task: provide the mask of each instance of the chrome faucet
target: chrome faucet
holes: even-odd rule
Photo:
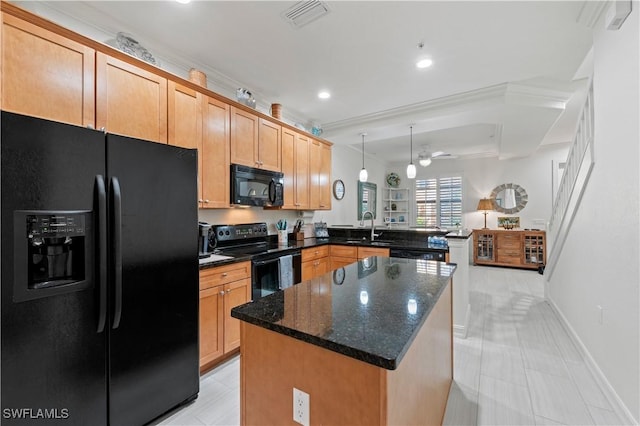
[[[366,211],[362,214],[361,225],[362,226],[364,226],[364,222],[368,214],[371,220],[371,232],[370,241],[373,241],[375,236],[374,231],[374,216],[372,212],[370,211]]]

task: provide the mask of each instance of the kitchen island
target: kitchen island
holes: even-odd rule
[[[241,320],[241,424],[293,424],[293,388],[309,394],[309,419],[311,424],[380,424],[441,424],[452,379],[452,278],[456,265],[424,260],[371,257],[233,309],[231,315]]]

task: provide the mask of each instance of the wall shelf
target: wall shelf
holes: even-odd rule
[[[383,219],[385,224],[390,227],[404,227],[408,228],[410,223],[409,192],[409,188],[403,188],[385,187],[383,195]]]

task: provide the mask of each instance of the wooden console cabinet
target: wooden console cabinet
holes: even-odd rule
[[[546,264],[546,231],[493,230],[489,229],[477,229],[473,231],[474,249],[474,264],[480,265],[508,266],[521,268],[536,269]]]

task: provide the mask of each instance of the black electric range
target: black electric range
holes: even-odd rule
[[[276,242],[270,244],[266,222],[257,223],[226,225],[214,225],[212,235],[214,239],[215,254],[234,257],[251,256],[252,268],[252,299],[255,300],[297,283],[301,282],[301,250],[297,248],[287,248],[278,246]]]

